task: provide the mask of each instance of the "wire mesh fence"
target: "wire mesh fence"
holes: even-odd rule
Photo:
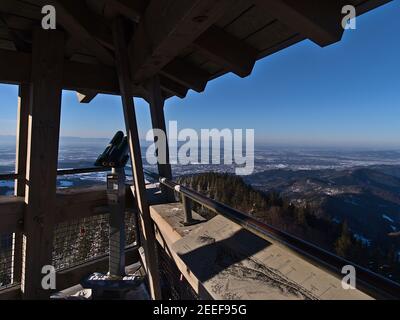
[[[12,285],[13,281],[13,254],[14,234],[2,234],[0,237],[0,289],[2,289]]]
[[[109,214],[103,214],[76,220],[64,222],[57,225],[54,232],[53,265],[57,270],[60,270],[78,265],[101,257],[109,254]],[[130,212],[127,212],[125,216],[126,246],[134,244],[136,240],[136,231],[134,215]]]

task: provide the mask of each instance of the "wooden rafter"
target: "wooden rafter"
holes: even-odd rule
[[[307,37],[314,42],[321,46],[327,46],[340,40],[344,31],[341,24],[343,17],[341,11],[346,2],[338,1],[288,0],[255,0],[256,5],[281,21],[303,35]]]
[[[176,96],[180,98],[185,98],[189,89],[186,87],[182,85],[167,77],[160,75],[159,77],[160,81],[161,89],[169,95]]]
[[[65,60],[64,62],[65,68],[63,78],[63,89],[75,90],[85,95],[97,93],[114,94],[119,94],[119,89],[118,80],[115,68],[102,65],[89,64]],[[21,84],[30,82],[31,72],[31,54],[26,53],[9,51],[0,49],[0,82],[14,84]],[[166,77],[162,76],[160,78],[162,89],[170,95],[175,95],[182,98],[186,96],[188,88]],[[139,97],[146,98],[147,94],[146,90],[142,86],[132,85],[132,89],[135,96]]]
[[[223,66],[227,69],[242,77],[248,76],[251,72],[257,59],[258,51],[254,48],[241,41],[218,27],[212,26],[194,41],[193,45],[212,60]]]
[[[107,18],[112,18],[117,15],[121,15],[135,22],[139,22],[142,15],[147,5],[147,1],[142,0],[138,1],[124,0],[86,0],[86,2],[91,9],[98,14],[105,16]]]
[[[156,74],[173,59],[177,56],[180,51],[189,45],[214,23],[235,1],[219,0],[178,0],[174,1],[152,0],[147,8],[131,41],[129,48],[132,76],[135,81],[142,81],[150,78]]]
[[[57,23],[63,27],[70,35],[77,38],[82,45],[95,55],[100,62],[110,66],[114,64],[114,56],[103,46],[108,46],[112,42],[111,33],[104,20],[96,16],[92,13],[88,14],[89,12],[88,8],[82,0],[70,0],[66,1],[58,0],[35,0],[44,5],[48,4],[52,5],[56,8],[57,16]]]
[[[195,66],[185,62],[179,59],[174,59],[162,69],[160,71],[161,74],[169,78],[182,85],[192,89],[198,92],[204,91],[210,76],[208,73],[199,68]]]

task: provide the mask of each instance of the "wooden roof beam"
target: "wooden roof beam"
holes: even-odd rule
[[[254,3],[269,14],[275,17],[283,23],[290,27],[295,31],[300,33],[322,47],[332,44],[340,40],[343,34],[342,22],[343,16],[341,12],[342,8],[346,3],[341,1],[336,1],[290,0],[254,0]]]
[[[177,56],[179,52],[190,44],[206,30],[226,12],[227,8],[231,7],[237,0],[177,0],[173,1],[157,0],[152,0],[145,11],[145,12],[130,43],[129,48],[131,73],[134,81],[140,82],[150,78],[156,74],[173,59]]]
[[[145,10],[148,1],[142,0],[138,1],[138,0],[133,1],[131,0],[86,0],[86,2],[91,9],[98,14],[106,17],[107,18],[113,18],[118,15],[121,15],[135,22],[139,22],[141,17]]]
[[[186,87],[190,88],[198,92],[202,92],[205,88],[210,77],[208,73],[203,70],[184,61],[179,59],[175,59],[169,63],[161,70],[160,69],[160,74],[165,76]]]
[[[31,73],[31,54],[29,54],[13,51],[8,50],[0,49],[0,83],[4,83],[15,84],[25,83],[29,82]]]
[[[182,85],[167,77],[161,75],[159,76],[160,80],[160,83],[161,89],[169,95],[172,96],[176,96],[180,98],[185,98],[189,89],[186,87]]]
[[[215,62],[223,66],[237,75],[241,77],[247,77],[252,71],[258,56],[258,51],[254,48],[221,29],[215,26],[212,26],[199,37],[193,44],[198,49],[206,56]]]
[[[118,80],[115,68],[102,65],[90,64],[82,63],[68,60],[64,60],[64,69],[62,85],[65,90],[75,90],[85,92],[89,90],[95,91],[99,93],[112,94],[120,94]],[[31,54],[17,51],[13,51],[0,49],[0,83],[18,84],[29,83],[31,79]],[[135,96],[140,97],[145,97],[146,93],[142,86],[132,85]]]
[[[95,55],[100,62],[109,66],[114,65],[114,57],[103,45],[105,44],[109,46],[112,42],[111,31],[106,26],[105,21],[94,16],[82,0],[39,0],[40,3],[44,5],[48,4],[52,5],[56,8],[57,16],[57,23],[63,27],[72,37],[76,37],[83,46]],[[102,39],[100,44],[99,38]]]

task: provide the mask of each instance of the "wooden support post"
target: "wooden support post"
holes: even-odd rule
[[[135,189],[135,194],[138,205],[139,212],[141,215],[141,221],[143,232],[143,236],[142,240],[145,252],[146,267],[152,299],[161,299],[161,293],[159,275],[157,260],[156,242],[148,204],[146,197],[146,192],[142,161],[139,138],[131,84],[131,80],[127,46],[124,27],[122,18],[118,17],[113,21],[113,33],[116,57],[116,66],[118,75],[126,128],[130,149],[130,153],[132,164],[132,171],[134,179]]]
[[[22,290],[24,299],[43,299],[49,297],[51,291],[42,289],[42,268],[46,265],[52,265],[53,236],[56,206],[56,186],[61,104],[64,55],[64,34],[57,31],[35,29],[33,37],[32,70],[30,93],[30,101],[28,139],[28,146],[25,201],[27,206],[24,221],[23,258]]]
[[[153,130],[160,130],[164,132],[166,139],[167,137],[164,110],[164,98],[162,97],[161,90],[160,81],[157,75],[148,82],[147,86],[147,90],[149,94],[149,101],[151,116]],[[172,179],[172,173],[171,166],[169,160],[169,150],[168,139],[165,140],[165,155],[158,154],[158,169],[159,175],[166,178],[170,180]],[[175,202],[174,192],[170,189],[163,185],[161,185],[161,189],[163,194],[167,202]]]
[[[18,177],[15,181],[14,192],[15,196],[21,197],[25,197],[26,167],[28,135],[29,104],[30,87],[26,84],[21,84],[19,88],[18,109],[17,120],[16,147],[16,160],[15,171]],[[15,233],[13,249],[13,283],[21,283],[22,265],[22,234],[19,230]]]

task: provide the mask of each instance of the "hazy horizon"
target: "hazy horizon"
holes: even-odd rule
[[[309,144],[303,143],[270,141],[255,141],[255,148],[273,148],[314,149],[322,150],[324,149],[333,151],[336,150],[359,150],[372,151],[376,150],[383,151],[400,151],[400,145],[393,145],[373,144],[367,145],[352,143],[345,144],[335,143],[320,143],[310,142]],[[74,142],[86,143],[96,143],[106,144],[113,137],[91,137],[69,136],[60,136],[60,144]],[[4,135],[0,134],[0,143],[16,144],[16,135]],[[146,141],[145,137],[140,137],[140,141],[143,147],[153,143],[150,141]],[[199,139],[199,143],[201,146],[201,142]]]

